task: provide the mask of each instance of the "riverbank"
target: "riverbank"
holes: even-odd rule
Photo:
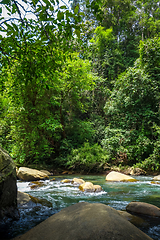
[[[107,167],[107,169],[100,172],[95,172],[89,171],[91,172],[83,171],[76,171],[62,167],[55,167],[54,165],[38,164],[31,164],[25,165],[27,164],[22,165],[18,164],[17,167],[18,168],[22,166],[39,170],[46,170],[50,172],[54,175],[67,175],[65,174],[72,175],[82,174],[87,175],[106,175],[111,171],[115,171],[129,175],[139,176],[140,175],[149,176],[153,176],[160,175],[160,171],[153,171],[147,170],[149,171],[144,171],[143,169],[127,166],[121,166],[121,167],[114,165],[111,167]]]

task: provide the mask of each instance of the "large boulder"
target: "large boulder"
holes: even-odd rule
[[[126,210],[130,212],[138,213],[139,214],[143,214],[156,217],[160,217],[160,208],[157,207],[157,206],[143,202],[133,202],[129,203],[126,207]]]
[[[4,149],[0,147],[0,220],[4,220],[8,218],[17,219],[19,215],[18,213],[17,206],[17,194],[16,175],[16,167],[10,155]]]
[[[45,173],[38,170],[25,167],[20,167],[17,175],[18,178],[23,181],[32,181],[45,179],[49,179],[48,175]]]
[[[129,176],[118,172],[113,171],[109,173],[106,177],[106,181],[116,181],[129,182],[133,182],[137,181],[137,180]]]
[[[64,209],[50,217],[46,220],[35,227],[23,235],[15,238],[14,240],[53,240],[51,239],[58,240],[117,240],[151,240],[151,238],[137,228],[120,215],[116,210],[106,205],[99,203],[92,203],[82,202],[73,205]]]

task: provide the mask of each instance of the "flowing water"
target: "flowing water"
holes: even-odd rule
[[[66,207],[79,202],[84,201],[92,203],[99,202],[110,206],[118,210],[125,210],[128,203],[132,201],[139,201],[157,205],[155,206],[160,207],[160,184],[155,184],[151,183],[153,177],[149,176],[142,176],[134,177],[140,181],[134,182],[105,182],[105,175],[94,175],[68,176],[62,176],[55,176],[55,181],[46,180],[43,186],[39,188],[35,189],[30,188],[29,182],[24,182],[18,181],[17,184],[19,191],[28,193],[33,196],[38,198],[42,198],[47,200],[52,203],[52,207],[50,206],[43,206],[43,207],[39,204],[32,205],[26,208],[20,209],[20,220],[12,222],[8,224],[8,229],[3,232],[4,239],[10,239],[27,231],[31,228],[55,213]],[[77,187],[70,183],[61,183],[61,180],[67,178],[72,178],[77,177],[83,178],[85,181],[89,181],[96,185],[101,185],[103,190],[102,192],[98,193],[93,193],[81,192]],[[151,237],[156,240],[160,240],[160,218],[154,218],[144,217],[147,222],[147,227],[140,227],[141,231],[142,230]]]

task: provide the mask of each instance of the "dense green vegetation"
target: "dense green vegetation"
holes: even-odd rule
[[[90,0],[71,1],[67,4],[60,5],[58,0],[24,0],[20,1],[12,0],[2,0],[0,6],[0,63],[1,67],[0,74],[0,144],[9,152],[16,162],[21,164],[42,163],[73,169],[77,171],[94,172],[102,171],[113,165],[122,166],[137,166],[149,171],[160,170],[160,33],[160,10],[159,1],[143,0],[130,1],[108,0],[88,1]],[[3,17],[4,8],[8,13],[8,17]]]

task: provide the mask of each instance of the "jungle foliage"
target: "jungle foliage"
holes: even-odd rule
[[[122,166],[137,166],[147,170],[160,170],[160,35],[160,10],[159,1],[143,0],[130,1],[110,0],[76,0],[70,1],[66,4],[51,0],[1,0],[0,5],[0,66],[0,144],[9,152],[16,162],[21,164],[38,163],[45,163],[72,169],[77,171],[94,172],[102,171],[113,165]]]

